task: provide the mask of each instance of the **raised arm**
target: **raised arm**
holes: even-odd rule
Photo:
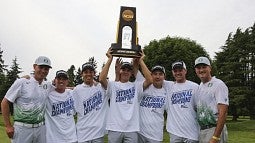
[[[145,56],[144,52],[143,51],[142,49],[140,60],[139,58],[139,63],[143,74],[145,78],[145,81],[143,83],[143,87],[144,91],[151,83],[152,85],[153,80],[151,74],[151,73],[147,67],[143,60]]]
[[[111,53],[112,53],[112,48],[109,48],[106,54],[106,55],[108,58],[108,59],[101,72],[99,76],[99,81],[106,90],[107,87],[107,83],[108,85],[107,78],[109,70],[113,57]]]
[[[118,57],[115,63],[115,81],[119,81],[120,79],[120,71],[122,62],[122,58],[119,57],[119,59]]]
[[[136,77],[139,70],[139,58],[133,58],[132,62],[133,66],[133,75]]]

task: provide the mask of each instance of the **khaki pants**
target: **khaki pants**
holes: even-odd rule
[[[136,132],[124,132],[112,131],[108,131],[108,143],[138,143],[138,133]]]
[[[204,130],[200,130],[199,139],[199,143],[208,143],[212,137],[214,133],[216,127],[211,127],[213,128],[209,128]],[[221,134],[219,143],[227,143],[228,137],[228,135],[226,126],[225,124]]]

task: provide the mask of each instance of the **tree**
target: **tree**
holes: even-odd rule
[[[83,83],[82,77],[81,74],[81,70],[79,67],[78,70],[75,75],[75,79],[74,80],[75,86],[80,84]]]
[[[244,32],[239,28],[237,29],[235,34],[230,33],[226,41],[225,45],[221,47],[222,51],[217,53],[216,54],[216,59],[215,64],[217,67],[218,75],[227,85],[229,89],[229,96],[230,100],[229,113],[233,116],[233,120],[237,120],[239,115],[245,115],[245,112],[248,110],[251,119],[255,119],[255,109],[254,104],[255,100],[254,93],[254,57],[255,51],[254,53],[255,43],[254,36],[254,32],[255,24],[252,28],[247,28]]]
[[[207,53],[202,46],[191,40],[178,37],[176,37],[172,38],[168,36],[167,37],[159,40],[159,41],[155,40],[151,41],[148,45],[144,47],[145,58],[144,60],[149,69],[156,65],[161,65],[165,67],[166,71],[166,79],[169,80],[174,80],[174,79],[171,72],[172,66],[171,68],[172,63],[178,60],[180,60],[184,61],[187,67],[187,79],[194,81],[198,83],[201,81],[197,78],[197,77],[194,71],[194,62],[197,57],[201,56],[205,56],[209,57]]]
[[[74,87],[75,85],[74,78],[75,80],[75,75],[74,74],[75,70],[75,66],[74,65],[70,65],[72,66],[67,70],[67,73],[69,78],[69,82],[68,86],[70,87]]]
[[[3,51],[1,49],[1,43],[0,46],[0,74],[1,74],[5,73],[3,72],[7,70],[6,69],[7,65],[4,65],[3,55]]]
[[[6,86],[6,80],[7,80],[5,72],[7,71],[6,67],[8,66],[4,64],[3,55],[3,51],[1,49],[1,43],[0,45],[0,101],[2,101],[2,99],[3,99],[6,92],[7,87]],[[1,110],[1,106],[0,108]]]
[[[22,68],[20,68],[18,63],[17,62],[17,57],[15,57],[15,58],[12,62],[12,64],[10,68],[11,69],[7,71],[7,77],[8,81],[7,79],[7,84],[12,85],[17,78],[19,78],[19,75],[18,74],[23,72],[19,70]]]
[[[21,67],[20,69],[18,62],[17,64],[17,57],[15,57],[15,58],[12,62],[12,64],[10,68],[11,69],[7,71],[6,81],[4,86],[6,87],[4,88],[5,90],[4,92],[6,93],[7,91],[15,81],[15,80],[19,78],[18,74],[22,72],[21,70],[20,72]],[[13,104],[10,104],[10,109],[12,115],[13,113]]]

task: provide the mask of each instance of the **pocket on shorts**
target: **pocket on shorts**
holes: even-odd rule
[[[16,137],[23,131],[23,127],[22,126],[14,125],[14,134],[12,139],[18,138]]]

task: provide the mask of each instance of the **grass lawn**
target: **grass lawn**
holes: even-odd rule
[[[249,120],[248,117],[241,117],[243,118],[239,118],[238,121],[234,122],[230,120],[232,118],[228,118],[227,125],[229,137],[228,143],[255,143],[255,120]],[[5,132],[5,128],[3,124],[3,119],[1,114],[0,117],[0,137],[1,143],[10,143],[10,141],[7,136]],[[167,132],[165,130],[164,134],[164,138],[163,143],[169,143],[169,136]],[[107,137],[104,139],[107,140]]]

